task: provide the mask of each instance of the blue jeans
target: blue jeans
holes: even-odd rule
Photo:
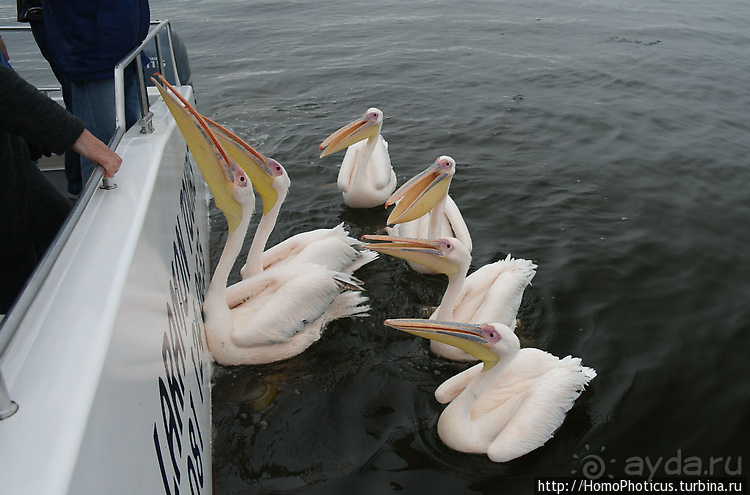
[[[73,113],[80,118],[91,133],[106,144],[108,145],[115,132],[115,101],[114,78],[104,80],[80,81],[72,81],[71,86]],[[137,76],[131,72],[125,76],[125,99],[126,129],[131,127],[141,118],[141,114]],[[81,156],[81,175],[84,186],[95,169],[95,164],[86,158]]]

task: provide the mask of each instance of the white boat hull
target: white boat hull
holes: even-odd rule
[[[140,134],[137,126],[126,134],[117,150],[124,160],[116,179],[117,189],[97,191],[79,221],[0,362],[10,396],[20,407],[13,416],[0,422],[0,479],[3,494],[100,494],[211,493],[211,419],[210,396],[211,358],[205,342],[201,308],[209,273],[207,189],[166,106],[160,100],[152,105],[154,134]],[[192,100],[192,87],[183,87],[184,94]]]

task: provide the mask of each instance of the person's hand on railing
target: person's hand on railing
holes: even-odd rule
[[[101,165],[105,169],[104,177],[113,177],[118,171],[123,160],[111,149],[87,130],[85,130],[73,145],[72,149],[76,152],[97,164]]]

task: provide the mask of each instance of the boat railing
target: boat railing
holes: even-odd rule
[[[27,282],[24,288],[0,324],[0,358],[2,358],[63,248],[98,187],[109,191],[117,187],[112,179],[104,177],[104,168],[98,165],[83,189],[64,224]],[[116,130],[108,145],[112,150],[116,150],[126,131],[125,104],[125,70],[154,43],[156,47],[158,71],[179,86],[180,79],[176,62],[171,25],[168,20],[153,22],[152,27],[143,42],[121,61],[114,69],[116,122]],[[151,123],[152,114],[149,109],[146,74],[142,63],[135,63],[136,67],[142,118],[136,124],[141,126],[141,133],[149,133],[153,131]],[[14,414],[19,407],[11,399],[0,368],[0,421]],[[31,30],[26,26],[12,27],[0,27],[0,31],[16,31]],[[47,93],[58,88],[39,88]]]

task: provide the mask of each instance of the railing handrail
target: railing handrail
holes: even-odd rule
[[[0,323],[0,358],[4,354],[57,259],[97,188],[101,180],[103,189],[113,189],[117,186],[110,179],[104,178],[104,170],[101,165],[97,165],[62,227],[28,280],[21,293],[13,304],[5,317]],[[156,24],[139,46],[129,53],[114,69],[116,121],[116,130],[108,146],[115,151],[126,131],[124,76],[125,68],[137,58],[161,30],[165,29],[168,34],[170,61],[174,70],[175,78],[179,79],[173,51],[171,25],[167,19]],[[13,414],[17,408],[10,399],[0,368],[0,420]],[[138,83],[141,96],[142,115],[147,115],[149,106],[146,89],[146,83],[141,64],[136,64],[138,68]],[[164,59],[157,39],[157,53],[160,72],[164,72]],[[0,31],[17,31],[28,30],[28,26],[10,27],[0,27]]]

